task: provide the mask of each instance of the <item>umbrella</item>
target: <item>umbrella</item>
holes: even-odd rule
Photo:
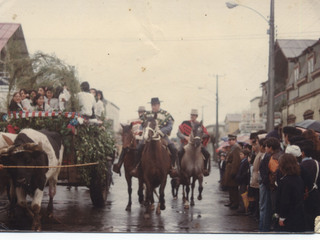
[[[296,127],[307,129],[311,129],[315,131],[320,133],[320,121],[313,120],[309,119],[305,120],[301,122],[295,124]]]

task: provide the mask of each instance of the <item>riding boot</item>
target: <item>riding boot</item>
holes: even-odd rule
[[[121,153],[119,157],[118,163],[113,165],[113,171],[116,173],[120,174],[120,170],[124,160],[124,157],[127,151],[127,149],[122,149]]]
[[[135,165],[135,167],[130,173],[131,176],[136,177],[138,178],[139,174],[138,173],[138,169],[140,162],[142,153],[144,146],[144,144],[139,144],[137,148],[137,152],[136,150],[134,155],[135,157],[134,159],[136,167]]]
[[[172,143],[168,145],[169,151],[170,149],[171,157],[170,155],[171,161],[171,168],[169,173],[172,178],[177,177],[178,175],[177,168],[176,170],[175,164],[178,158],[177,154],[178,156],[177,150],[174,145],[173,143]]]
[[[201,150],[202,153],[204,157],[204,165],[203,174],[204,176],[208,176],[209,174],[208,164],[210,160],[210,154],[206,149],[202,147]]]

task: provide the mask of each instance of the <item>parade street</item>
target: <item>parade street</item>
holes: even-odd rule
[[[213,233],[253,233],[258,231],[258,224],[253,217],[241,215],[234,210],[231,210],[223,205],[228,201],[228,193],[219,190],[219,172],[217,166],[213,164],[210,176],[204,178],[204,182],[203,199],[200,201],[196,199],[198,192],[196,183],[195,194],[195,205],[189,209],[185,210],[182,203],[182,197],[181,186],[179,190],[178,199],[173,199],[171,192],[170,177],[168,180],[165,192],[166,208],[159,216],[154,212],[149,220],[144,220],[144,207],[140,206],[138,202],[137,189],[137,181],[134,179],[133,188],[133,201],[131,213],[124,210],[127,204],[127,188],[124,176],[113,174],[114,184],[110,190],[107,201],[107,205],[101,209],[93,207],[90,198],[89,190],[85,187],[72,188],[69,190],[64,186],[58,186],[56,195],[54,201],[54,218],[45,217],[46,208],[48,201],[48,190],[46,187],[44,199],[42,206],[42,232],[87,232],[92,233],[96,232],[105,233]],[[10,222],[7,217],[7,212],[4,207],[7,202],[5,194],[1,196],[1,205],[0,222],[11,230],[18,230],[29,231],[31,222],[25,216],[17,217],[14,222]],[[154,201],[157,202],[157,196]]]

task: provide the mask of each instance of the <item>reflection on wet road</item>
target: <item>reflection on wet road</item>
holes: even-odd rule
[[[139,205],[137,193],[137,180],[133,180],[132,208],[131,212],[125,211],[128,199],[126,182],[124,176],[113,175],[114,185],[111,187],[106,206],[100,209],[93,207],[90,199],[89,190],[85,187],[72,188],[69,190],[64,186],[58,186],[57,190],[57,194],[54,200],[54,218],[45,217],[46,207],[48,203],[48,190],[46,187],[42,210],[43,214],[42,223],[42,230],[52,232],[97,232],[146,233],[211,233],[252,232],[257,232],[258,224],[252,217],[240,215],[223,205],[228,201],[228,196],[227,192],[220,191],[218,182],[219,176],[219,171],[214,165],[210,176],[204,178],[204,184],[203,199],[200,201],[196,199],[197,193],[197,185],[195,189],[195,205],[186,210],[183,206],[181,188],[179,190],[178,199],[173,199],[171,192],[170,178],[168,178],[165,197],[166,203],[166,210],[161,211],[161,215],[152,214],[150,219],[144,220],[144,207]],[[20,216],[13,221],[9,221],[4,206],[6,204],[5,195],[1,195],[0,223],[4,224],[11,229],[20,230],[30,230],[30,224],[29,219],[18,208],[17,215]],[[157,203],[157,196],[155,200]]]

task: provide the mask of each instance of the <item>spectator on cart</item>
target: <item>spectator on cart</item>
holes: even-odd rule
[[[58,99],[53,97],[54,93],[53,92],[53,87],[48,87],[46,92],[46,96],[45,103],[49,105],[52,110],[58,110],[59,108],[59,104]]]
[[[44,96],[38,93],[34,98],[33,101],[34,111],[51,111],[51,110],[50,106],[46,103],[45,102]]]
[[[101,119],[104,114],[104,105],[103,100],[104,100],[102,91],[98,90],[96,92],[96,98],[97,100],[95,106],[95,114],[97,118]]]
[[[26,111],[32,111],[33,109],[31,105],[31,101],[29,97],[29,95],[26,89],[20,89],[21,103],[23,107]]]
[[[15,92],[13,95],[12,99],[9,105],[9,111],[15,112],[24,111],[27,109],[23,109],[23,107],[21,103],[21,97],[19,92]]]
[[[94,107],[96,102],[94,97],[93,94],[90,93],[90,87],[89,83],[85,81],[86,82],[82,82],[80,85],[81,92],[78,93],[78,96],[80,108],[80,114],[84,116],[86,118],[91,118],[89,119],[95,118]]]
[[[35,90],[30,90],[29,92],[30,102],[32,105],[34,97],[37,95],[37,91]]]
[[[59,110],[63,112],[66,108],[67,102],[69,101],[70,97],[70,93],[67,89],[67,86],[61,87],[63,86],[59,86],[56,88],[56,92],[55,96],[58,100],[59,108]]]

